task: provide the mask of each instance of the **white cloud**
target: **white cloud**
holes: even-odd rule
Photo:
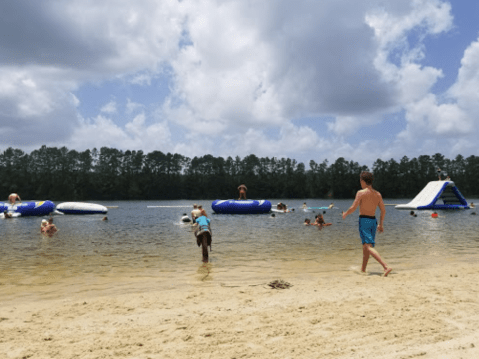
[[[105,146],[124,150],[128,149],[133,150],[142,150],[145,152],[168,149],[172,147],[170,130],[166,122],[157,123],[150,125],[145,125],[145,115],[142,113],[136,116],[123,127],[117,125],[111,118],[101,115],[91,119],[80,119],[80,125],[75,130],[71,141],[67,146],[73,148],[87,149],[98,148]]]
[[[129,98],[127,99],[126,110],[126,114],[130,115],[135,112],[143,109],[144,107],[144,105],[140,103],[134,102]]]
[[[112,114],[116,113],[117,111],[117,104],[114,100],[111,101],[103,106],[100,110],[101,113]]]

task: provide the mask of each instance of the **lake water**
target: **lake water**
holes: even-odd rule
[[[197,247],[192,226],[179,221],[183,213],[190,214],[192,202],[187,200],[171,201],[113,201],[95,202],[108,206],[119,206],[108,210],[108,221],[102,221],[102,215],[55,215],[54,222],[60,231],[51,238],[40,235],[41,216],[0,220],[0,286],[3,296],[30,295],[56,296],[67,291],[78,293],[90,291],[96,287],[112,292],[135,288],[177,288],[208,281],[213,284],[230,285],[237,283],[262,283],[279,278],[309,279],[321,275],[334,275],[340,272],[360,270],[362,250],[357,228],[358,211],[343,221],[340,210],[347,210],[353,200],[336,200],[335,205],[340,209],[327,211],[325,220],[334,224],[320,231],[314,226],[303,226],[304,218],[312,218],[323,210],[306,213],[300,209],[304,200],[272,199],[272,203],[282,202],[297,209],[294,213],[270,215],[212,215],[211,200],[196,201],[203,205],[212,220],[213,244],[209,264],[205,265],[201,262],[201,250]],[[437,266],[446,262],[475,261],[479,260],[479,215],[470,215],[477,209],[440,211],[437,219],[430,218],[432,211],[417,211],[417,217],[410,216],[408,210],[397,210],[392,206],[386,206],[385,232],[376,236],[376,248],[389,265],[397,271]],[[310,207],[328,206],[328,200],[306,200]],[[367,270],[379,273],[382,268],[371,258]],[[410,202],[408,200],[385,200],[385,204]],[[479,199],[468,199],[468,202],[479,203]],[[146,206],[170,206],[150,209]]]

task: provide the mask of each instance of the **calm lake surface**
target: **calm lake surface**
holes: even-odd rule
[[[54,296],[69,291],[76,293],[91,291],[96,287],[115,292],[127,287],[131,290],[136,284],[142,289],[164,287],[169,289],[191,285],[204,281],[220,285],[232,285],[236,283],[260,283],[279,278],[309,279],[321,275],[332,275],[346,271],[358,271],[362,261],[362,250],[357,228],[358,210],[343,221],[340,210],[347,210],[353,200],[339,200],[334,203],[339,209],[326,211],[325,220],[334,224],[320,231],[315,227],[302,225],[305,218],[312,218],[323,210],[307,213],[300,209],[305,200],[270,199],[273,204],[282,202],[297,210],[293,213],[269,215],[216,215],[211,212],[211,200],[196,201],[203,205],[212,220],[213,244],[209,264],[205,265],[201,262],[201,250],[197,247],[192,226],[179,221],[183,213],[190,215],[192,202],[187,200],[169,201],[112,201],[94,202],[109,206],[119,206],[108,210],[108,221],[101,221],[103,215],[55,215],[54,222],[60,230],[51,239],[40,234],[41,216],[0,220],[0,286],[3,296],[36,295],[44,289],[43,296]],[[397,271],[439,266],[446,262],[479,261],[479,215],[470,215],[477,209],[440,211],[437,219],[430,218],[432,211],[417,211],[417,217],[411,217],[408,210],[397,210],[392,206],[386,206],[385,232],[376,236],[376,248],[389,265]],[[310,207],[328,206],[329,200],[306,200]],[[379,273],[382,268],[371,258],[368,271]],[[408,203],[410,200],[385,200],[385,204]],[[468,203],[479,203],[479,199],[468,199]],[[159,208],[150,208],[146,206],[166,206]]]

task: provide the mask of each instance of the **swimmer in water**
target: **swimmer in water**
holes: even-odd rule
[[[53,217],[50,217],[46,226],[42,228],[42,232],[50,237],[58,231],[57,227],[53,223]]]
[[[46,226],[48,225],[48,221],[45,219],[43,219],[41,223],[41,225],[40,229],[43,234],[46,230]]]
[[[331,226],[333,224],[331,223],[325,223],[324,218],[322,214],[320,214],[316,216],[316,220],[314,224],[315,225],[317,225],[319,230],[322,230],[323,227]]]

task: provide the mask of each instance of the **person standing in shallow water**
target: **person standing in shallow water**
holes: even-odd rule
[[[359,221],[359,232],[363,246],[363,261],[361,271],[365,273],[370,255],[374,257],[384,268],[384,276],[386,277],[392,270],[381,257],[378,252],[374,249],[375,243],[376,228],[380,233],[384,231],[383,224],[386,211],[381,194],[372,188],[373,176],[370,172],[363,171],[360,175],[361,190],[357,192],[355,200],[349,209],[343,213],[343,219],[353,212],[359,207],[360,216]],[[377,207],[381,210],[379,225],[378,226],[375,214]]]

